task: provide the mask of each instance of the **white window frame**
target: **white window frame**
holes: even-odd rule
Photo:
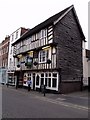
[[[39,63],[45,63],[47,59],[47,51],[46,50],[42,50],[40,51],[39,52]],[[45,60],[43,60],[43,57],[45,57]],[[42,53],[45,52],[45,54]]]
[[[40,39],[46,38],[47,36],[47,29],[42,29],[40,33]]]
[[[40,78],[39,81],[39,85],[36,85],[36,79],[35,82],[35,86],[36,88],[40,88],[41,82],[41,78],[43,78],[44,80],[44,84],[45,86],[45,78],[47,78],[47,82],[47,84],[46,89],[53,90],[59,91],[58,90],[58,81],[59,79],[58,72],[46,72],[46,73],[40,72],[42,73],[39,73]],[[53,78],[57,79],[56,83],[56,87],[53,87],[52,84],[52,80]],[[49,79],[48,81],[49,77],[51,79],[51,86],[49,88]],[[54,77],[53,74],[57,74],[57,77]],[[44,74],[44,77],[41,77],[41,74]],[[52,75],[50,77],[49,74],[49,73]],[[46,76],[45,74],[47,73],[47,77]]]

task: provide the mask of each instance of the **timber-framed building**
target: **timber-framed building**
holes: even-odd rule
[[[27,86],[27,80],[31,78],[32,82],[31,88],[34,90],[40,89],[40,86],[44,84],[45,85],[47,90],[55,91],[59,93],[63,93],[70,92],[78,90],[80,90],[82,85],[83,70],[82,57],[82,42],[85,41],[85,38],[81,27],[76,13],[73,5],[69,7],[49,18],[43,22],[31,29],[25,34],[20,37],[17,41],[13,43],[14,49],[14,57],[17,61],[16,72],[18,83],[21,81],[23,86]]]

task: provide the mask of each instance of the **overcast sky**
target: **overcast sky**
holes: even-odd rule
[[[30,28],[31,28],[42,22],[53,15],[59,12],[67,7],[71,6],[73,4],[74,6],[78,17],[82,28],[85,36],[86,38],[86,42],[88,39],[88,0],[0,0],[0,42],[5,39],[5,36],[8,35],[9,35],[16,30],[21,27]]]

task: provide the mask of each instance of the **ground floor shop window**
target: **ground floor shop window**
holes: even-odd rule
[[[45,85],[46,87],[46,89],[57,90],[58,90],[58,73],[56,72],[50,73],[52,72],[48,72],[44,73],[39,73],[38,77],[39,76],[38,78],[36,75],[36,87],[40,87],[41,85]]]
[[[15,82],[16,79],[16,75],[15,77],[14,74],[10,74],[12,75],[8,75],[8,84],[15,85],[16,84],[16,80]]]
[[[24,73],[23,84],[23,86],[28,86],[27,81],[30,80],[32,81],[32,74],[27,72],[28,73]]]
[[[25,74],[24,72],[24,75],[23,86],[27,86],[27,80],[30,79],[31,79],[32,83],[32,89],[34,86],[35,90],[36,88],[40,88],[41,85],[45,85],[46,87],[46,89],[54,90],[58,91],[58,79],[59,81],[58,76],[58,72],[44,72],[46,73],[42,72],[40,74],[40,72],[33,74],[33,73],[26,72]],[[33,76],[34,75],[34,78]]]
[[[29,73],[27,79],[29,80],[33,79],[31,77],[31,73]]]

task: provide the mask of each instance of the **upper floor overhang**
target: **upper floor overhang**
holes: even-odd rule
[[[32,49],[29,50],[24,52],[18,53],[20,54],[13,55],[13,57],[16,57],[21,54],[24,55],[28,54],[28,52],[33,51],[38,51],[45,48],[49,47],[53,47],[57,46],[57,43],[53,42],[52,43],[45,45]]]

